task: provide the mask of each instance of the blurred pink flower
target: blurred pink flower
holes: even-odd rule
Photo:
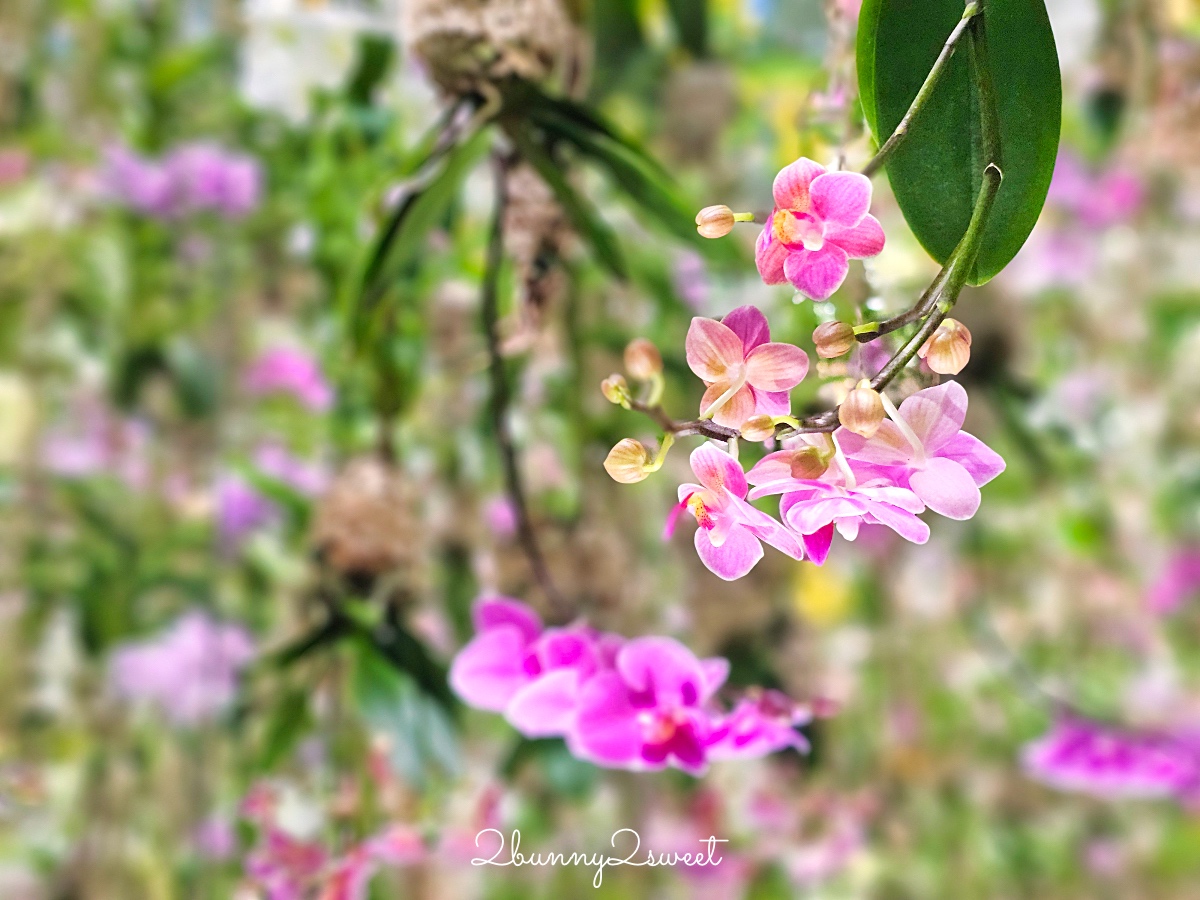
[[[711,293],[711,280],[705,260],[700,254],[690,251],[685,251],[676,256],[672,272],[674,289],[684,303],[692,309],[698,311],[703,308]]]
[[[815,300],[826,300],[843,282],[848,272],[848,259],[877,256],[884,247],[885,239],[881,224],[869,214],[872,192],[871,180],[860,174],[849,172],[827,172],[824,167],[806,158],[801,158],[778,172],[773,187],[775,207],[756,244],[756,263],[762,279],[768,284],[791,283],[798,291]]]
[[[246,373],[244,382],[246,390],[255,395],[264,395],[276,393],[290,394],[311,411],[322,412],[328,410],[332,404],[333,392],[315,359],[302,350],[285,347],[276,347],[266,351],[254,362]]]
[[[19,148],[7,148],[0,151],[0,187],[16,184],[24,180],[29,174],[31,167],[31,158],[28,152]]]
[[[507,538],[511,537],[516,533],[517,525],[516,511],[510,499],[504,495],[500,495],[491,498],[484,504],[483,517],[487,527],[494,537]]]
[[[1022,752],[1022,762],[1027,773],[1038,781],[1061,790],[1076,791],[1106,798],[1135,797],[1191,797],[1200,789],[1200,745],[1173,735],[1127,731],[1074,717],[1063,716],[1057,721],[1046,735],[1027,745]]]
[[[160,708],[176,725],[194,726],[212,719],[227,708],[236,696],[239,674],[255,656],[255,650],[250,635],[239,625],[218,623],[201,610],[185,613],[163,634],[154,639],[126,644],[114,651],[110,666],[110,677],[115,690],[127,699],[148,701]]]
[[[792,747],[802,752],[808,752],[809,742],[794,728],[810,723],[813,717],[809,709],[776,690],[762,690],[742,698],[719,724],[708,750],[709,759],[716,760],[757,758],[787,747]]]
[[[1188,600],[1200,594],[1200,546],[1185,546],[1175,550],[1163,570],[1150,587],[1146,596],[1146,604],[1151,612],[1161,615],[1168,615],[1174,613]]]
[[[638,770],[651,770],[674,766],[697,777],[707,769],[707,749],[714,736],[714,720],[707,706],[728,675],[729,665],[725,659],[698,660],[685,646],[668,637],[645,637],[632,640],[618,652],[614,669],[601,672],[586,682],[579,694],[577,719],[567,738],[569,748],[580,757],[605,766]]]
[[[698,555],[708,569],[724,580],[735,580],[747,574],[763,556],[762,540],[795,559],[803,559],[804,552],[800,542],[774,519],[746,502],[748,484],[740,464],[710,442],[693,451],[690,465],[700,484],[685,483],[678,488],[679,503],[669,515],[664,537],[670,537],[680,514],[686,509],[693,514],[698,525],[694,540]]]
[[[802,381],[808,371],[809,361],[806,352],[792,345],[770,342],[769,326],[763,313],[753,306],[742,306],[732,311],[721,321],[698,317],[692,320],[686,339],[686,357],[690,368],[707,386],[700,407],[701,416],[709,416],[718,424],[737,429],[752,415],[787,415],[790,411],[789,391]]]
[[[245,862],[245,874],[263,889],[267,900],[304,900],[312,896],[312,892],[328,862],[328,853],[320,843],[313,841],[302,841],[275,827],[269,827],[259,844],[247,855]]]
[[[906,398],[892,417],[883,421],[874,435],[866,438],[840,427],[834,437],[847,458],[866,465],[868,476],[883,477],[893,485],[911,490],[931,510],[952,519],[970,519],[981,503],[980,487],[995,478],[1006,467],[1003,459],[975,437],[961,430],[968,404],[966,391],[956,381],[948,382],[919,391]]]
[[[180,145],[161,160],[152,160],[119,145],[110,146],[105,152],[101,180],[108,195],[114,200],[142,214],[159,218],[172,218],[207,210],[215,211],[228,218],[240,218],[253,211],[259,203],[261,174],[257,161],[247,155],[229,152],[213,144],[199,142]]]
[[[291,488],[301,495],[308,497],[316,497],[325,491],[330,481],[330,475],[327,467],[319,463],[305,461],[293,455],[281,444],[274,442],[270,442],[259,445],[255,452],[254,459],[255,467],[263,474]]]
[[[1047,200],[1050,204],[1074,215],[1087,227],[1101,229],[1126,222],[1136,217],[1144,204],[1145,192],[1140,176],[1130,170],[1116,167],[1097,172],[1088,169],[1080,158],[1069,150],[1062,150],[1058,157]]]
[[[232,858],[237,848],[237,836],[232,823],[224,816],[212,815],[198,825],[193,835],[193,840],[197,853],[205,859],[215,861],[224,861]]]
[[[81,478],[99,475],[114,475],[130,488],[136,490],[144,489],[150,476],[149,458],[150,430],[147,424],[136,419],[118,417],[93,397],[85,396],[74,400],[69,420],[48,431],[42,443],[40,461],[45,470],[63,478]]]

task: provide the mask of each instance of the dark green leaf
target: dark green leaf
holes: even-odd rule
[[[311,729],[313,722],[308,701],[311,691],[307,689],[289,689],[271,712],[266,726],[260,763],[263,769],[270,770],[290,755],[302,736]]]
[[[1004,178],[988,221],[971,284],[985,282],[1006,266],[1026,240],[1041,211],[1055,163],[1061,120],[1061,84],[1054,40],[1043,0],[989,0],[985,6],[988,57],[996,91]],[[977,92],[970,77],[966,35],[901,146],[886,163],[888,176],[904,216],[920,242],[936,260],[944,263],[965,232],[986,164],[981,147]],[[963,12],[963,0],[865,0],[860,18],[858,48],[860,91],[866,117],[879,142],[887,138],[901,120]]]
[[[667,6],[682,45],[696,58],[704,58],[707,54],[708,26],[708,0],[667,0]]]

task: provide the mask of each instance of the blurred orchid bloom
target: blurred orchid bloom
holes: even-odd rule
[[[1058,720],[1047,734],[1026,746],[1022,753],[1022,762],[1027,773],[1038,781],[1058,789],[1085,793],[1105,798],[1130,797],[1176,797],[1185,801],[1195,797],[1200,785],[1200,746],[1170,734],[1152,734],[1121,730],[1075,717],[1063,717]]]
[[[924,503],[910,490],[896,486],[885,478],[875,478],[860,484],[848,465],[843,469],[832,467],[818,480],[778,478],[778,467],[771,458],[765,458],[746,475],[747,480],[757,485],[750,495],[751,500],[781,493],[780,512],[785,525],[798,535],[809,559],[817,565],[822,565],[827,558],[835,529],[847,540],[855,540],[862,524],[883,524],[913,543],[924,544],[929,538],[929,527],[914,514],[924,510]]]
[[[315,412],[326,412],[332,404],[333,392],[315,359],[302,350],[286,347],[276,347],[266,351],[254,362],[246,373],[244,383],[247,391],[255,395],[278,393],[290,394],[306,407]]]
[[[801,158],[779,171],[773,186],[774,208],[756,244],[756,263],[762,280],[768,284],[790,283],[805,296],[815,300],[825,300],[839,288],[849,271],[848,259],[877,256],[884,248],[885,238],[880,222],[869,214],[872,192],[871,180],[859,173],[830,171],[808,158]]]
[[[616,656],[615,669],[599,673],[585,683],[579,695],[579,707],[574,727],[567,736],[568,746],[580,757],[605,766],[638,770],[653,770],[674,766],[696,777],[707,769],[707,747],[713,737],[715,723],[707,705],[728,676],[729,664],[725,659],[699,660],[681,643],[667,637],[643,637],[629,641]]]
[[[689,461],[700,484],[685,483],[678,488],[679,503],[669,516],[663,537],[670,538],[679,517],[685,509],[693,514],[698,526],[694,539],[698,555],[707,568],[723,580],[734,580],[747,574],[763,556],[762,540],[795,559],[804,559],[804,550],[797,538],[774,519],[746,502],[748,484],[740,464],[709,442],[694,450]]]
[[[260,445],[255,452],[254,460],[256,468],[265,475],[289,487],[301,495],[308,497],[316,497],[325,491],[331,481],[327,467],[319,463],[305,461],[293,455],[281,444],[274,442],[269,442]]]
[[[700,408],[702,417],[709,417],[719,425],[737,429],[752,415],[782,416],[791,412],[788,392],[802,381],[808,371],[809,361],[806,352],[792,345],[770,342],[769,326],[763,312],[752,306],[742,306],[732,311],[721,321],[698,317],[692,320],[686,339],[686,357],[690,368],[707,386]]]
[[[193,143],[179,146],[169,154],[163,164],[170,181],[178,209],[182,212],[213,210],[230,219],[243,217],[254,210],[259,202],[261,176],[257,161],[250,156],[230,152],[210,143]]]
[[[1140,211],[1145,201],[1145,189],[1138,175],[1127,169],[1116,167],[1097,172],[1090,171],[1078,156],[1067,149],[1059,153],[1048,195],[1049,203],[1075,215],[1087,227],[1101,229],[1131,221]]]
[[[963,520],[973,517],[981,502],[980,488],[1005,470],[1004,460],[980,440],[962,430],[968,403],[966,391],[955,381],[948,382],[916,392],[903,401],[898,410],[893,407],[889,410],[891,418],[883,421],[874,435],[868,439],[839,427],[835,438],[848,459],[863,464],[875,475],[881,475],[896,486],[909,489],[931,510],[952,519]]]
[[[742,759],[757,758],[790,746],[805,753],[810,748],[807,740],[795,728],[813,721],[811,713],[806,707],[797,704],[784,694],[775,690],[765,690],[754,696],[748,696],[739,701],[730,713],[721,723],[714,741],[708,749],[708,757],[713,760]]]
[[[249,634],[239,625],[217,623],[202,611],[193,611],[184,615],[159,638],[127,644],[114,651],[110,669],[113,686],[120,695],[133,700],[148,700],[163,710],[170,720],[179,725],[193,726],[212,719],[230,705],[236,695],[238,675],[254,657],[255,649]]]
[[[611,663],[619,636],[602,634],[581,626],[543,629],[540,618],[524,604],[501,596],[479,601],[472,612],[477,634],[458,654],[451,667],[449,682],[457,694],[474,707],[502,713],[522,733],[532,737],[563,735],[571,725],[580,683]]]
[[[226,473],[218,478],[215,489],[217,529],[222,550],[230,553],[238,549],[242,542],[253,533],[275,521],[281,512],[276,504],[259,492],[238,474]]]
[[[316,842],[298,840],[277,827],[270,827],[257,847],[248,854],[245,861],[245,874],[264,890],[267,900],[301,900],[312,895],[312,888],[318,881],[328,862],[328,855],[324,847]]]

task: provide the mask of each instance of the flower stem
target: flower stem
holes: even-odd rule
[[[870,177],[878,171],[901,144],[910,130],[912,123],[923,108],[931,95],[968,26],[980,11],[981,7],[979,0],[971,0],[966,6],[962,16],[944,44],[940,53],[925,80],[899,124],[862,171],[864,175]]]

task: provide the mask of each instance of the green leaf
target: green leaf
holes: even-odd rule
[[[708,0],[667,0],[667,8],[679,37],[680,42],[697,60],[707,56],[708,40]]]
[[[508,131],[522,157],[534,167],[552,191],[576,230],[591,246],[598,259],[617,277],[623,279],[627,278],[627,270],[617,237],[605,221],[601,218],[592,205],[567,182],[561,167],[551,156],[549,152],[518,123],[514,123]]]
[[[353,693],[360,712],[373,730],[387,735],[390,740],[390,760],[395,769],[409,782],[420,785],[425,783],[431,769],[438,769],[449,775],[457,774],[462,764],[452,722],[444,709],[421,690],[410,676],[397,670],[368,643],[358,642],[353,684]]]
[[[1061,82],[1054,39],[1043,0],[989,0],[984,5],[989,66],[995,86],[1004,178],[989,218],[970,284],[984,283],[1006,266],[1027,239],[1043,206],[1056,159],[1061,121]],[[986,162],[981,146],[977,90],[969,78],[969,35],[964,35],[941,79],[910,128],[908,135],[885,166],[902,212],[918,240],[935,259],[944,263],[966,230]],[[866,0],[861,11],[857,51],[860,94],[866,119],[880,143],[889,136],[902,119],[963,12],[963,0]]]
[[[380,235],[364,271],[361,290],[353,307],[353,332],[360,343],[379,302],[399,275],[418,261],[425,247],[425,236],[443,217],[456,197],[467,174],[483,155],[490,143],[490,136],[486,129],[450,149],[442,158],[431,158],[428,163],[433,170],[405,193]]]
[[[269,771],[285,759],[294,749],[302,736],[312,728],[313,720],[309,706],[310,689],[291,688],[287,690],[272,711],[266,725],[260,762],[261,769]]]

